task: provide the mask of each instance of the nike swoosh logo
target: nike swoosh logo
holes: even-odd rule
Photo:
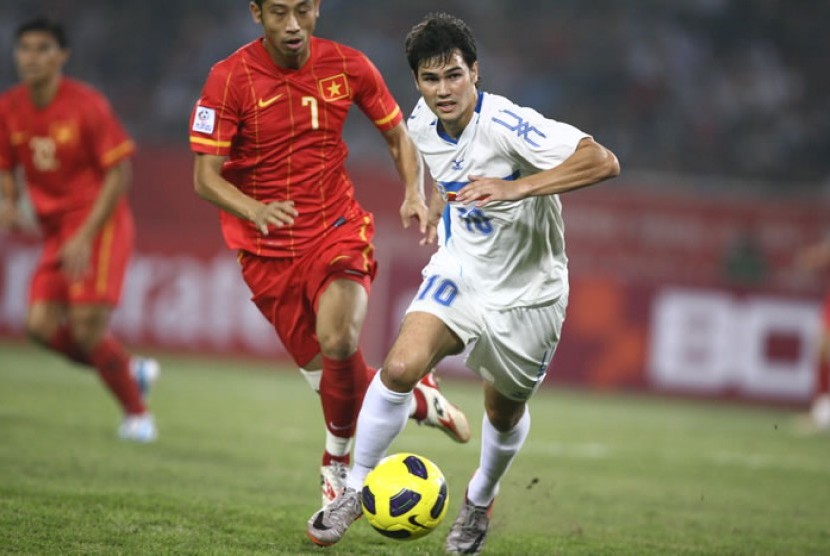
[[[452,419],[448,418],[444,418],[438,417],[437,419],[441,425],[442,425],[446,428],[451,430],[457,433],[456,429],[452,420]]]
[[[258,101],[258,104],[259,108],[266,108],[277,101],[278,100],[284,95],[282,94],[278,94],[273,97],[269,99],[265,100],[261,99],[261,97]]]
[[[329,422],[329,427],[332,432],[337,431],[341,431],[346,430],[355,425],[353,424],[349,424],[342,426],[338,426],[333,423],[334,422]]]
[[[330,528],[324,524],[323,519],[323,511],[320,511],[315,518],[313,525],[315,529],[326,531]]]
[[[427,527],[421,524],[417,521],[417,516],[412,515],[408,519],[409,523],[417,527],[423,528]]]

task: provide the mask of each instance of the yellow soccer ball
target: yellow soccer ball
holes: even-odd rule
[[[400,540],[411,540],[425,536],[440,524],[446,514],[448,505],[448,488],[443,474],[435,464],[425,457],[410,453],[398,453],[385,458],[367,475],[361,494],[364,515],[371,526],[384,536]]]

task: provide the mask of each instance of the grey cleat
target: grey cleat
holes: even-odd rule
[[[445,549],[447,553],[458,554],[479,554],[483,548],[488,532],[489,524],[493,503],[486,507],[475,506],[466,498],[457,518],[453,524],[445,542]]]
[[[307,535],[311,541],[320,546],[329,546],[338,542],[344,535],[353,522],[362,516],[363,511],[359,492],[350,488],[345,488],[340,496],[317,512],[309,520],[307,526]]]

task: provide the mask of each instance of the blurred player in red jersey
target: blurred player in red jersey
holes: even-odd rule
[[[200,196],[221,208],[221,227],[228,247],[238,251],[243,277],[253,293],[253,301],[273,326],[291,356],[320,395],[327,432],[321,470],[323,502],[333,499],[343,487],[359,405],[374,371],[366,366],[358,344],[376,264],[373,257],[373,217],[355,201],[353,185],[343,168],[348,152],[341,133],[350,106],[355,102],[382,133],[406,190],[400,213],[405,228],[415,218],[424,232],[426,224],[426,208],[422,188],[423,172],[420,158],[407,132],[400,109],[377,70],[363,53],[338,43],[313,36],[321,0],[255,0],[249,4],[254,21],[261,25],[265,34],[213,66],[191,116],[190,145],[195,154],[195,189]],[[464,414],[444,398],[429,374],[418,386],[409,415],[418,422],[437,427],[461,443],[470,440],[469,426]]]
[[[816,371],[816,380],[810,414],[812,425],[819,430],[830,431],[830,290],[823,300],[822,309],[818,359]],[[798,253],[796,263],[801,269],[813,272],[825,271],[830,268],[830,234],[822,240],[804,248]]]
[[[118,301],[134,238],[133,220],[124,195],[130,179],[129,161],[135,146],[113,113],[107,99],[89,86],[61,74],[70,53],[63,27],[46,19],[36,19],[21,26],[17,31],[14,55],[21,82],[0,96],[0,225],[9,230],[21,223],[15,169],[21,166],[44,239],[43,253],[32,278],[26,328],[32,339],[76,362],[94,368],[123,409],[124,417],[118,432],[122,438],[146,443],[156,438],[156,426],[145,404],[144,393],[158,375],[158,364],[154,360],[129,356],[120,342],[107,332],[110,314]]]

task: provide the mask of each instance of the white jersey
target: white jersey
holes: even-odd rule
[[[580,140],[590,136],[572,126],[546,118],[534,110],[516,105],[504,97],[481,92],[473,117],[457,141],[445,134],[423,99],[419,100],[408,121],[409,130],[435,181],[448,203],[439,230],[439,249],[433,258],[451,259],[459,265],[458,276],[480,295],[479,302],[492,309],[536,306],[552,302],[568,292],[567,261],[560,201],[557,195],[534,196],[515,202],[496,202],[480,208],[455,202],[454,193],[469,183],[469,175],[475,175],[512,180],[555,167],[573,154]]]

